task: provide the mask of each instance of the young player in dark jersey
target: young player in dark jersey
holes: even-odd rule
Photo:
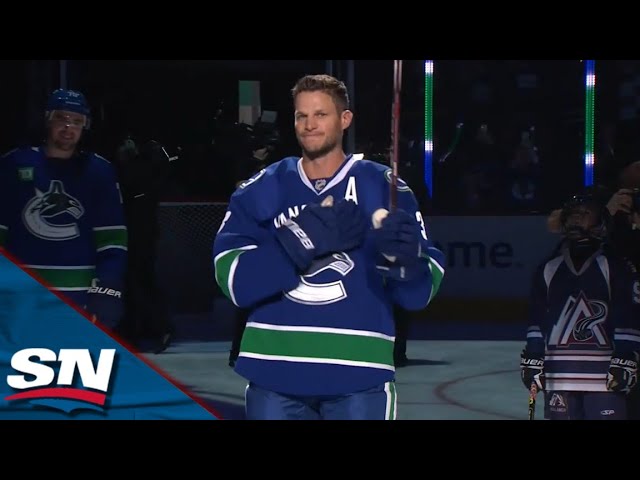
[[[546,418],[555,420],[564,419],[626,419],[626,395],[637,382],[637,352],[640,347],[640,317],[638,313],[638,285],[634,270],[630,263],[616,254],[604,243],[607,227],[602,203],[591,194],[573,196],[564,206],[559,217],[563,241],[559,249],[536,270],[531,291],[531,305],[526,347],[521,356],[522,380],[526,387],[544,391]]]

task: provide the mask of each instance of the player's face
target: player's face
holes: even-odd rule
[[[303,92],[297,95],[295,102],[295,130],[297,138],[305,156],[312,159],[321,157],[342,146],[343,131],[350,125],[352,118],[352,112],[345,110],[340,112],[329,94],[319,91]]]
[[[73,151],[81,138],[82,132],[87,120],[86,116],[74,112],[64,111],[53,111],[48,123],[49,131],[49,139],[53,146],[62,151]]]

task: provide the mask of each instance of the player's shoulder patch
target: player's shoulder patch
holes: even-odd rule
[[[287,157],[262,169],[251,177],[239,184],[236,193],[248,190],[252,190],[257,188],[261,189],[265,187],[285,173],[289,169],[295,167],[295,157]]]
[[[392,169],[387,165],[380,163],[376,161],[365,159],[361,156],[358,163],[359,167],[369,171],[373,172],[374,176],[378,177],[382,176],[387,183],[391,184],[391,179]],[[398,191],[401,192],[412,192],[411,188],[408,185],[402,178],[398,177],[397,181]]]
[[[408,185],[402,178],[398,177],[397,180],[397,188],[398,192],[411,192],[411,188]],[[384,172],[384,177],[386,181],[390,184],[391,184],[392,169],[391,168],[387,168]]]
[[[239,184],[238,187],[239,190],[244,190],[249,187],[253,184],[261,179],[267,172],[267,168],[264,168],[245,181]]]

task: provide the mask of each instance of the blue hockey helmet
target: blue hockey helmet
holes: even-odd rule
[[[47,100],[45,112],[46,118],[50,118],[51,113],[56,110],[73,112],[87,116],[87,121],[85,127],[88,129],[90,121],[90,109],[85,97],[82,93],[76,91],[64,89],[58,89],[51,93]]]

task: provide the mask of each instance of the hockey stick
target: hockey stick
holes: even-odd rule
[[[537,391],[538,392],[537,386],[534,381],[530,387],[529,394],[528,420],[534,420],[535,416],[536,400]]]
[[[394,60],[393,98],[392,109],[391,150],[390,154],[391,172],[391,178],[390,197],[389,208],[390,212],[395,212],[397,205],[397,190],[398,168],[399,158],[398,160],[400,120],[400,107],[402,76],[402,60]]]
[[[397,207],[398,164],[400,113],[401,86],[402,82],[402,60],[394,60],[393,98],[392,103],[391,137],[390,160],[391,171],[390,176],[390,186],[389,207],[388,211],[382,208],[375,211],[372,215],[372,221],[374,228],[380,228],[383,220],[388,214],[394,212]],[[395,257],[382,254],[391,262],[395,262]]]

